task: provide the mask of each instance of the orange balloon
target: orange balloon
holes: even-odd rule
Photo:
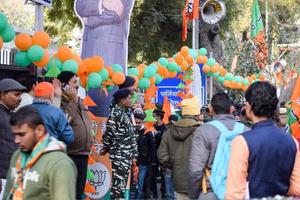
[[[181,70],[184,71],[185,71],[189,68],[189,64],[184,60],[181,64],[180,67],[181,65]]]
[[[84,89],[86,86],[87,82],[87,78],[88,78],[87,74],[82,74],[80,77],[80,84]]]
[[[72,58],[72,54],[73,55],[71,51],[68,47],[64,46],[59,48],[58,49],[58,50],[56,54],[56,56],[59,60],[63,62],[67,60]]]
[[[155,76],[150,78],[149,79],[151,85],[155,85]]]
[[[138,77],[139,79],[143,78],[144,74],[144,69],[140,68],[136,68],[138,69]]]
[[[260,74],[259,79],[260,81],[264,81],[265,80],[265,76],[262,74]]]
[[[33,44],[31,36],[27,35],[29,34],[25,34],[21,33],[23,34],[18,34],[15,38],[15,44],[17,48],[23,51],[27,51],[32,45]]]
[[[175,62],[179,65],[182,65],[180,64],[184,61],[184,57],[179,53],[178,53],[175,58]]]
[[[243,85],[242,88],[243,91],[246,91],[248,88],[248,84],[247,86]]]
[[[3,40],[1,36],[0,37],[0,50],[3,46]]]
[[[244,86],[240,83],[236,83],[236,89],[242,89],[242,86]]]
[[[194,64],[194,60],[193,57],[192,57],[189,55],[188,54],[185,58],[185,59],[189,65],[193,65]]]
[[[208,65],[204,65],[203,69],[202,67],[203,72],[207,74],[208,73],[211,71],[211,67]]]
[[[127,77],[123,74],[125,73],[119,72],[115,72],[112,76],[112,80],[115,85],[120,85],[124,83],[126,78]]]
[[[169,70],[165,67],[159,66],[157,72],[158,74],[164,77],[165,77],[165,75],[168,71]]]
[[[84,75],[86,75],[87,77],[88,72],[86,66],[84,62],[82,62],[81,65],[80,64],[77,72],[77,76],[80,77]]]
[[[223,87],[229,88],[230,84],[230,81],[229,80],[225,80],[223,84],[225,86]]]
[[[184,45],[181,49],[181,51],[180,51],[183,56],[186,57],[188,54],[189,56],[189,47],[185,46]]]
[[[207,56],[198,56],[197,59],[197,64],[205,64],[206,63],[208,59]]]
[[[169,72],[169,78],[175,78],[177,76],[177,72],[176,71],[174,72]]]
[[[50,39],[49,35],[45,32],[37,32],[33,35],[32,39],[32,43],[38,45],[39,45],[44,48],[47,48],[48,47],[50,43]]]
[[[222,67],[220,70],[220,74],[221,76],[225,76],[227,74],[227,70],[226,69]]]
[[[87,69],[89,73],[95,72],[99,72],[104,66],[104,59],[102,57],[98,56],[95,56],[91,58],[90,59],[88,62]]]
[[[109,77],[112,77],[113,73],[113,71],[111,67],[109,66],[104,67],[106,68],[109,74]]]
[[[174,58],[168,58],[167,60],[170,62],[176,62]]]
[[[250,76],[245,77],[248,79],[250,85],[253,81],[253,80]]]
[[[41,68],[44,67],[49,63],[50,59],[49,53],[48,50],[45,50],[44,56],[43,56],[42,60],[41,60],[37,62],[33,62],[33,64],[37,65],[36,66]]]
[[[147,65],[143,63],[143,64],[138,65],[137,68],[144,69]]]
[[[251,76],[252,80],[256,80],[256,74],[254,74]]]
[[[211,67],[211,71],[212,73],[216,73],[216,72],[220,71],[220,67],[219,66],[215,64],[215,65]]]

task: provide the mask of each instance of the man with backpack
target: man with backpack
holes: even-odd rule
[[[300,162],[299,145],[295,138],[288,134],[282,129],[276,126],[272,119],[277,109],[278,99],[276,95],[276,88],[268,82],[256,82],[251,85],[245,94],[246,102],[246,115],[254,124],[251,130],[235,138],[232,143],[232,148],[229,165],[226,192],[226,199],[261,199],[267,197],[275,197],[276,195],[287,196],[300,196]]]
[[[232,114],[231,116],[232,106],[232,101],[226,93],[218,93],[213,96],[209,110],[213,118],[213,121],[204,124],[195,131],[193,139],[189,162],[189,198],[194,199],[224,199],[224,195],[226,186],[226,181],[227,171],[230,153],[230,145],[233,138],[238,135],[249,129],[242,124],[236,121]]]

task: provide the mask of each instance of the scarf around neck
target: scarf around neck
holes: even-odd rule
[[[10,197],[12,197],[8,199],[17,200],[23,200],[25,187],[24,186],[24,179],[26,175],[26,173],[30,171],[30,170],[36,163],[43,154],[47,152],[61,150],[65,150],[65,145],[61,142],[60,142],[53,138],[48,136],[46,133],[45,135],[40,138],[38,142],[34,147],[31,153],[27,153],[21,152],[17,160],[15,168],[16,168],[17,174],[14,181],[14,184],[10,192]]]

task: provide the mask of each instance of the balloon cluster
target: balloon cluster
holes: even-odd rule
[[[71,71],[77,74],[80,78],[80,85],[88,89],[93,88],[101,88],[108,92],[116,85],[124,84],[125,78],[123,71],[123,67],[117,64],[109,66],[105,66],[104,59],[100,56],[95,56],[83,59],[76,55],[67,47],[62,47],[58,48],[57,53],[50,58],[47,48],[50,43],[50,38],[48,34],[44,32],[36,32],[32,37],[27,34],[20,34],[15,37],[15,45],[20,51],[16,53],[15,60],[16,64],[22,67],[27,67],[32,63],[41,68],[47,67],[48,71],[44,76],[55,77],[62,71]],[[236,76],[229,72],[219,64],[212,57],[208,58],[206,49],[202,48],[198,50],[188,48],[187,46],[183,46],[180,51],[170,58],[160,57],[159,60],[148,65],[141,64],[135,68],[128,68],[128,75],[134,77],[136,81],[136,86],[142,90],[146,90],[153,86],[157,85],[167,78],[178,78],[183,81],[177,87],[185,91],[178,94],[183,98],[188,97],[189,91],[189,85],[192,81],[191,76],[193,72],[191,68],[195,63],[204,65],[202,70],[209,76],[211,76],[227,88],[245,90],[254,81],[258,79],[263,80],[264,75],[254,75],[246,77]],[[13,29],[9,24],[5,15],[0,12],[0,45],[2,45],[2,41],[7,42],[13,40],[15,33]]]
[[[265,80],[265,76],[262,74],[254,74],[250,76],[244,77],[232,74],[233,73],[229,72],[212,58],[209,58],[202,68],[203,72],[207,74],[207,76],[212,76],[212,77],[226,88],[233,89],[241,90],[245,91],[254,81],[261,80],[261,81]]]
[[[2,48],[3,44],[3,42],[9,42],[13,40],[15,36],[15,32],[13,28],[9,23],[7,18],[4,14],[0,12],[0,49]]]
[[[15,38],[15,44],[16,46],[20,51],[16,53],[15,60],[16,65],[23,67],[27,67],[32,63],[39,67],[44,67],[48,63],[50,59],[48,50],[46,50],[50,43],[50,38],[48,34],[44,32],[37,32],[31,37],[30,35],[22,33],[23,34],[18,34]]]

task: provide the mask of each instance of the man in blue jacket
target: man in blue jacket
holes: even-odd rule
[[[35,98],[32,105],[39,111],[42,117],[46,127],[47,131],[50,136],[54,137],[59,140],[65,142],[63,143],[69,144],[73,142],[74,140],[74,134],[72,129],[63,111],[51,105],[52,102],[54,97],[54,88],[52,84],[47,82],[40,82],[35,88]]]

